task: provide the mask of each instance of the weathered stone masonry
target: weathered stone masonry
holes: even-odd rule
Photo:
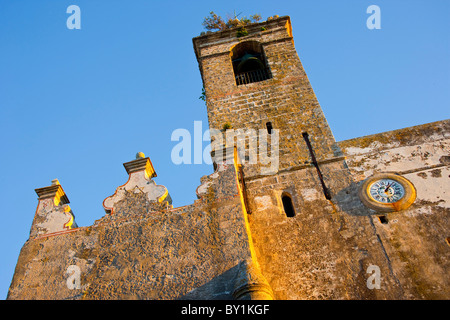
[[[218,170],[213,174],[202,178],[202,183],[198,189],[199,200],[194,204],[174,209],[156,200],[149,200],[148,193],[141,192],[139,188],[123,191],[122,197],[114,203],[114,210],[91,226],[77,228],[30,238],[22,249],[8,298],[13,299],[205,299],[227,299],[271,296],[270,288],[266,283],[252,254],[248,234],[245,210],[242,206],[242,201],[233,159],[218,161]],[[70,265],[79,266],[81,273],[81,289],[69,289],[66,282],[68,276],[66,271]],[[145,158],[132,161],[136,163],[141,162],[140,181],[134,181],[139,185],[147,181],[151,186],[152,180],[148,174],[145,180]],[[121,186],[115,195],[125,188]]]
[[[193,43],[205,89],[210,128],[226,133],[224,124],[230,124],[233,129],[268,130],[279,130],[279,165],[276,172],[267,174],[262,163],[250,163],[233,144],[215,141],[216,150],[212,154],[216,172],[202,178],[197,190],[198,200],[188,206],[173,208],[168,190],[151,180],[156,174],[150,160],[141,154],[134,160],[124,164],[130,179],[103,202],[106,215],[88,227],[77,227],[66,194],[57,181],[48,187],[36,189],[39,200],[29,239],[22,248],[7,299],[449,299],[449,237],[450,121],[446,120],[338,142],[334,138],[295,50],[289,17],[278,17],[246,27],[249,35],[237,37],[237,28],[195,37]],[[406,208],[387,212],[367,206],[361,197],[363,183],[375,175],[402,176],[412,184],[414,196]],[[70,265],[80,269],[80,288],[70,289],[68,284]],[[368,286],[370,271],[374,266],[380,270],[379,289]],[[239,82],[252,74],[250,63],[259,70],[257,81]],[[237,137],[246,142],[259,137]],[[285,207],[286,200],[293,208]]]

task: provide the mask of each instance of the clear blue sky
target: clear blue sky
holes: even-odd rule
[[[264,19],[275,14],[291,16],[296,48],[336,139],[343,140],[449,118],[450,64],[449,60],[450,2],[446,0],[401,1],[363,0],[302,1],[298,0],[196,1],[125,1],[51,0],[29,1],[0,0],[0,116],[1,158],[0,289],[0,299],[6,297],[20,250],[27,238],[37,204],[36,188],[50,185],[52,179],[59,179],[70,200],[79,226],[90,225],[105,214],[101,202],[128,179],[122,163],[133,160],[139,150],[150,157],[158,175],[155,181],[167,187],[176,206],[193,203],[201,176],[212,173],[212,165],[174,165],[169,155],[176,142],[170,141],[171,133],[178,128],[193,130],[194,120],[201,120],[207,129],[206,107],[200,99],[202,84],[191,40],[203,31],[202,20],[212,10],[223,16],[234,11],[249,15],[259,12]],[[367,7],[373,3],[381,8],[381,30],[370,30],[366,27]],[[73,3],[81,8],[81,30],[68,30],[66,8]]]

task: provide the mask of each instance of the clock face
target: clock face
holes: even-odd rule
[[[415,201],[416,195],[416,190],[412,183],[404,177],[393,173],[377,173],[365,179],[360,188],[359,192],[359,196],[364,205],[369,208],[381,212],[391,212],[400,211],[406,209]]]
[[[368,186],[368,190],[371,198],[375,201],[381,203],[393,203],[398,201],[402,199],[405,195],[405,190],[402,184],[395,180],[387,178],[381,179],[375,181]]]

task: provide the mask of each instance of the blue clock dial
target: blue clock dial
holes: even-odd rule
[[[392,179],[384,178],[386,179],[380,179],[372,183],[368,186],[368,190],[371,198],[377,202],[382,203],[393,203],[398,201],[402,199],[405,195],[405,190],[403,186],[399,182]]]

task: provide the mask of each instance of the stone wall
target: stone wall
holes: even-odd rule
[[[205,89],[210,129],[221,129],[224,123],[230,123],[233,129],[265,129],[268,121],[279,133],[279,168],[273,175],[262,174],[262,163],[244,163],[243,168],[251,231],[257,259],[277,299],[363,299],[448,298],[448,278],[444,272],[448,259],[448,209],[444,203],[448,203],[448,138],[449,130],[447,121],[410,128],[339,142],[335,141],[294,47],[289,17],[279,18],[253,25],[245,37],[237,37],[235,29],[205,35],[193,39],[195,49]],[[381,214],[365,206],[359,196],[363,181],[376,172],[396,172],[410,180],[417,190],[417,199],[409,209],[394,213]],[[234,48],[247,41],[260,44],[273,78],[239,86],[235,81],[231,58]],[[380,268],[382,278],[380,290],[368,288],[367,281],[371,265]],[[295,217],[287,217],[282,204],[282,194],[288,194],[294,205]],[[242,137],[250,142],[241,145],[247,148],[254,137]],[[311,150],[309,150],[304,134],[308,134]]]
[[[249,219],[258,260],[263,272],[274,292],[276,299],[445,299],[449,297],[449,278],[447,272],[449,258],[449,177],[448,160],[449,150],[449,120],[340,142],[341,153],[347,158],[320,164],[324,180],[332,195],[331,201],[325,198],[316,170],[313,166],[284,171],[275,176],[246,180],[251,215]],[[413,183],[417,191],[417,199],[408,209],[398,212],[380,214],[364,206],[358,195],[363,180],[376,172],[395,172],[406,177]],[[368,269],[372,265],[379,266],[381,273],[381,289],[369,289],[367,285]],[[286,217],[281,202],[282,192],[287,192],[292,196],[296,217]]]
[[[407,210],[383,214],[384,224],[376,217],[373,222],[380,238],[402,291],[402,297],[408,299],[448,299],[450,295],[450,279],[448,272],[450,257],[449,235],[450,217],[450,120],[436,122],[340,142],[339,145],[347,156],[346,161],[355,181],[360,181],[377,172],[394,172],[406,178],[413,183],[417,193],[416,201]]]
[[[215,173],[204,177],[197,191],[199,198],[194,204],[174,209],[160,202],[150,199],[153,191],[141,192],[131,189],[125,190],[107,211],[106,215],[91,226],[77,228],[57,233],[46,233],[29,239],[22,248],[7,299],[219,299],[248,298],[255,290],[248,291],[256,284],[262,288],[258,293],[260,297],[270,297],[270,289],[260,274],[257,262],[253,257],[247,219],[233,160],[220,163]],[[80,275],[80,288],[66,284],[77,268]],[[141,173],[141,182],[134,177],[130,180],[140,185],[152,180]]]

